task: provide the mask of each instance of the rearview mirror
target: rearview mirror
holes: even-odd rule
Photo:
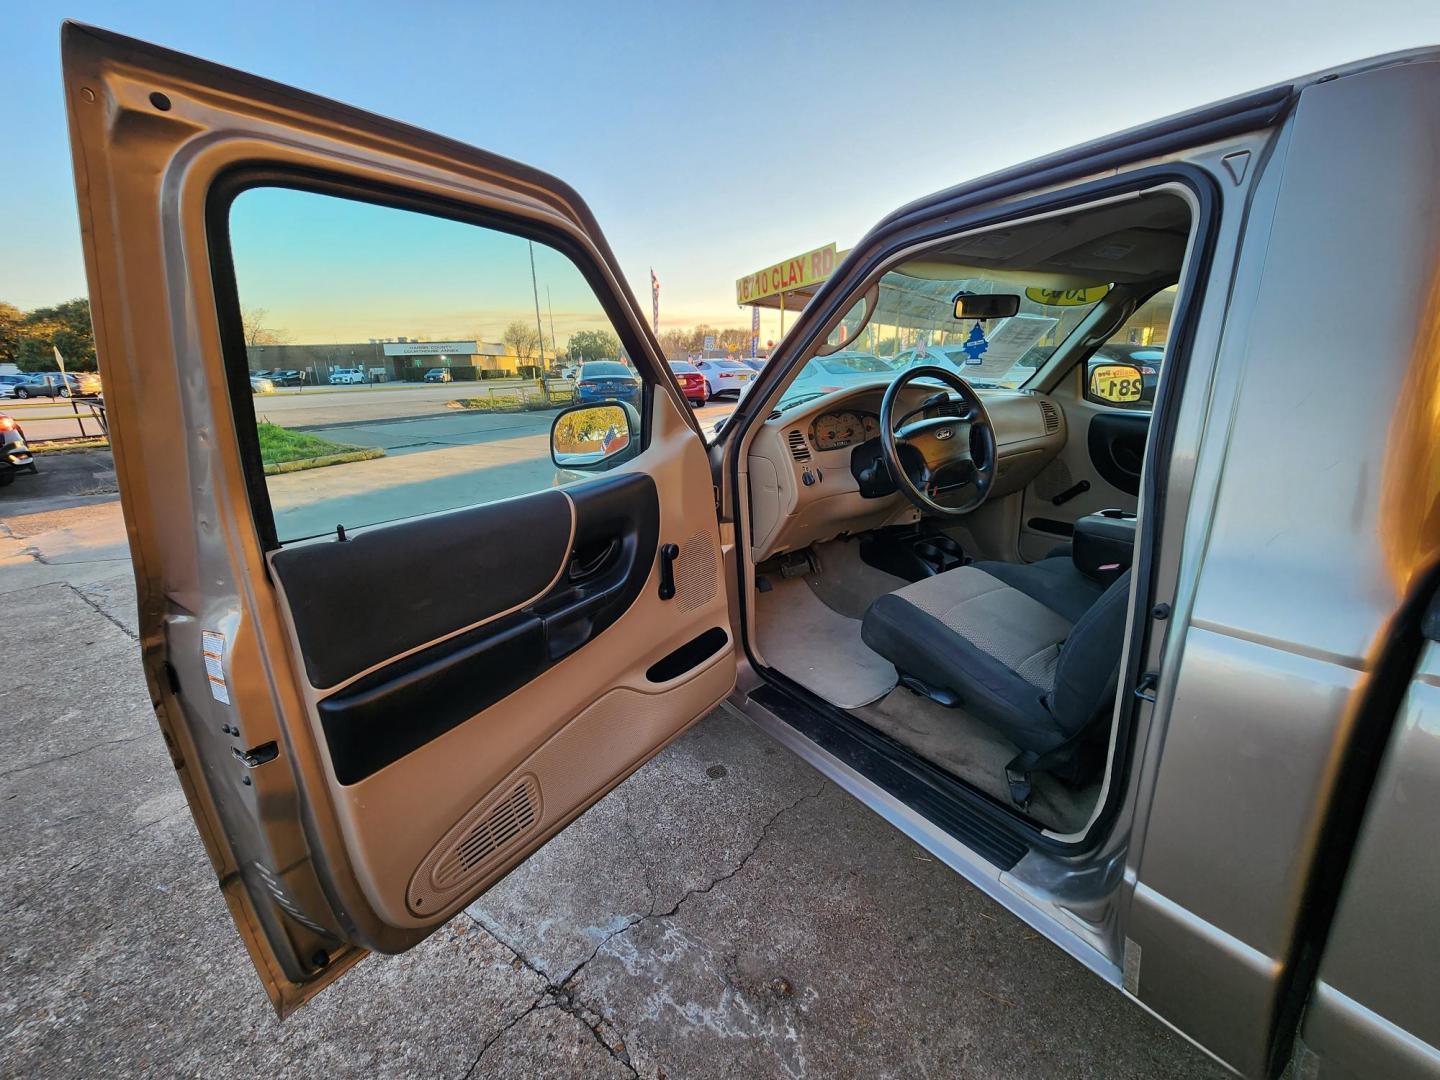
[[[597,405],[588,404],[571,406],[560,411],[553,419],[550,436],[551,457],[556,467],[574,470],[601,470],[610,468],[638,452],[640,424],[638,412],[627,403],[611,402]]]
[[[1089,396],[1102,401],[1118,404],[1128,404],[1140,401],[1143,394],[1143,376],[1140,368],[1134,365],[1119,363],[1100,363],[1089,368]]]
[[[958,320],[1007,318],[1016,315],[1019,309],[1020,297],[1015,294],[979,294],[960,292],[954,298],[954,318]]]

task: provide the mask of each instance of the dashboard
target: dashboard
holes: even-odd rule
[[[836,537],[919,519],[919,510],[890,485],[861,484],[862,464],[875,456],[880,431],[879,410],[889,379],[836,391],[788,410],[775,412],[758,427],[745,456],[751,515],[751,557],[756,561]],[[1057,455],[1067,439],[1063,410],[1047,395],[1022,390],[980,390],[996,436],[997,474],[989,499],[996,500],[1021,489]],[[904,390],[898,407],[907,411],[923,406],[934,389],[918,386]]]

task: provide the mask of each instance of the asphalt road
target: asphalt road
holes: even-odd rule
[[[285,1023],[275,1020],[227,913],[154,722],[139,665],[131,566],[116,497],[105,494],[106,454],[78,454],[41,461],[41,472],[0,492],[0,597],[7,637],[0,724],[8,749],[0,785],[0,1076],[88,1076],[639,1077],[1220,1077],[1218,1067],[764,735],[722,710],[702,720],[486,895],[407,955],[370,958]]]

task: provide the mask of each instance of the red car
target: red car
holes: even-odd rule
[[[691,363],[684,361],[670,361],[669,365],[687,400],[693,406],[703,406],[707,400],[704,374]]]

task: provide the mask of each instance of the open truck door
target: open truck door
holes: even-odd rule
[[[736,669],[710,469],[701,435],[590,212],[571,189],[538,170],[286,87],[99,30],[67,23],[63,30],[64,75],[89,285],[126,524],[136,572],[144,669],[160,725],[231,912],[277,1011],[290,1011],[373,950],[394,953],[415,945],[546,841],[732,690]],[[625,402],[557,416],[544,466],[554,473],[529,489],[424,504],[419,484],[389,489],[392,502],[368,517],[352,501],[283,503],[270,489],[248,361],[234,215],[267,194],[321,208],[289,218],[296,230],[339,205],[485,237],[563,267],[592,292],[638,378]],[[368,460],[341,465],[365,493]],[[366,385],[334,393],[374,394]]]

